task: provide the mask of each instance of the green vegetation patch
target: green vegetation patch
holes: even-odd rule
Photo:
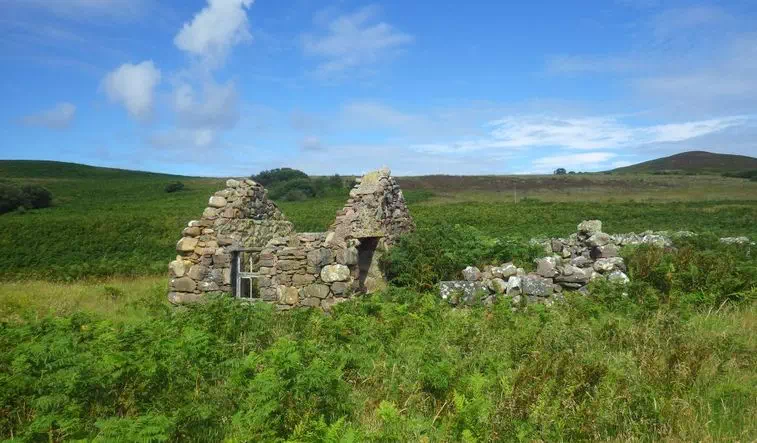
[[[402,441],[601,440],[752,441],[757,437],[757,359],[756,260],[742,248],[725,246],[704,238],[673,252],[644,247],[625,251],[633,280],[630,286],[595,285],[592,298],[568,293],[564,304],[549,309],[540,304],[514,311],[506,299],[490,308],[452,309],[434,294],[393,287],[381,293],[340,304],[330,316],[309,309],[279,314],[268,304],[246,304],[222,297],[181,309],[166,310],[163,303],[139,302],[144,315],[121,318],[120,314],[77,312],[44,318],[19,306],[17,316],[0,324],[0,438],[24,441],[103,440],[134,441]],[[113,303],[130,296],[114,286],[93,295]]]

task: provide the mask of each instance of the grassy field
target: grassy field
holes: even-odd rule
[[[744,247],[719,245],[716,236],[746,235],[757,239],[757,188],[746,180],[691,176],[433,177],[400,179],[419,232],[400,245],[393,266],[399,275],[387,291],[339,305],[331,316],[309,311],[275,313],[269,305],[242,305],[224,297],[190,308],[171,308],[165,299],[166,266],[184,223],[200,215],[208,198],[224,181],[34,162],[24,164],[0,162],[1,179],[44,184],[56,196],[53,208],[0,215],[0,361],[0,438],[22,441],[416,441],[431,442],[594,440],[753,441],[757,440],[757,254]],[[642,248],[624,250],[632,280],[630,287],[596,286],[591,298],[570,294],[558,309],[533,306],[514,312],[506,300],[491,308],[453,309],[438,300],[432,284],[459,271],[462,264],[495,260],[488,252],[495,237],[506,241],[496,257],[511,256],[524,265],[531,252],[519,244],[533,236],[570,234],[586,218],[601,218],[607,231],[690,230],[706,234],[673,252]],[[341,197],[279,204],[300,231],[325,230],[344,201]],[[164,185],[179,179],[188,189],[167,195]],[[516,204],[509,189],[514,179],[521,190]]]
[[[0,280],[39,279],[58,281],[73,281],[78,279],[161,275],[174,255],[173,248],[186,222],[200,216],[210,194],[223,187],[223,180],[191,178],[43,162],[0,162],[0,177],[16,182],[42,184],[54,193],[54,207],[0,216],[0,249],[15,252],[0,255]],[[685,176],[629,176],[582,175],[557,177],[451,177],[399,178],[419,227],[461,224],[474,226],[492,236],[508,236],[524,240],[537,235],[568,235],[582,219],[601,218],[609,232],[655,230],[677,230],[710,231],[722,236],[741,235],[757,236],[757,183],[733,178]],[[321,231],[326,229],[346,200],[346,196],[299,202],[280,202],[281,208],[300,231]],[[184,182],[187,190],[171,194],[164,192],[164,185],[177,180]],[[513,203],[510,188],[515,180],[520,191],[518,203]]]

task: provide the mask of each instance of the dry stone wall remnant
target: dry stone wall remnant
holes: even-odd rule
[[[547,255],[536,260],[536,270],[530,273],[509,263],[498,266],[486,266],[483,271],[470,266],[462,270],[464,281],[445,281],[440,283],[440,297],[454,305],[489,304],[502,297],[511,297],[515,304],[539,302],[551,305],[566,290],[588,293],[588,283],[598,279],[604,279],[614,283],[623,284],[629,282],[624,261],[618,254],[620,247],[627,245],[648,244],[666,248],[673,247],[674,240],[697,235],[686,230],[672,233],[647,231],[640,234],[632,233],[611,235],[603,232],[601,220],[587,220],[578,225],[577,232],[567,238],[533,239],[532,243],[543,247]],[[722,243],[753,246],[754,242],[745,237],[728,237],[719,239]]]
[[[281,310],[303,307],[315,307],[326,310],[358,293],[371,292],[386,285],[378,264],[379,257],[394,243],[399,235],[414,230],[414,225],[401,191],[387,168],[364,175],[350,192],[350,197],[343,209],[337,212],[336,219],[328,231],[316,233],[297,233],[266,194],[262,186],[250,180],[229,180],[227,189],[210,197],[209,205],[199,222],[190,222],[177,246],[180,255],[169,266],[171,277],[169,299],[176,303],[199,300],[206,292],[231,291],[231,253],[234,249],[258,247],[244,264],[247,271],[254,273],[260,300],[274,304]],[[248,199],[240,202],[239,195],[248,195]]]

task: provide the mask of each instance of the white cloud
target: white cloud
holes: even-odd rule
[[[594,170],[599,168],[607,161],[617,156],[617,154],[609,152],[591,152],[585,153],[550,156],[540,158],[533,161],[533,165],[537,168],[546,172],[550,171],[557,168],[570,168],[582,170]]]
[[[136,65],[127,63],[106,75],[102,82],[102,86],[111,102],[118,103],[124,106],[132,117],[142,121],[148,120],[152,114],[154,90],[161,80],[161,73],[151,60]]]
[[[198,128],[225,129],[233,127],[239,119],[239,104],[238,94],[234,83],[218,84],[212,81],[206,81],[203,86],[202,96],[198,97],[193,87],[187,83],[181,83],[174,92],[173,101],[173,107],[179,122],[182,126]]]
[[[185,23],[174,39],[174,44],[181,50],[201,57],[211,65],[221,64],[233,45],[251,40],[246,9],[253,5],[253,0],[208,0],[208,5],[193,17],[191,22]]]
[[[413,36],[399,31],[386,22],[374,22],[378,12],[377,7],[368,6],[349,14],[340,15],[329,22],[325,33],[320,35],[306,34],[303,38],[305,54],[320,57],[325,59],[317,68],[317,74],[324,76],[339,75],[351,69],[376,63],[391,55],[414,40]]]
[[[75,117],[77,109],[75,105],[65,102],[56,104],[53,108],[22,117],[21,122],[28,126],[43,127],[51,129],[67,129],[73,121]]]
[[[747,117],[733,117],[657,125],[642,126],[629,124],[615,116],[562,118],[537,115],[516,115],[489,122],[490,132],[486,137],[463,139],[445,143],[435,142],[415,145],[414,148],[421,152],[443,152],[452,153],[469,152],[488,149],[509,150],[542,147],[551,147],[581,150],[612,149],[658,143],[681,142],[721,131],[728,128],[745,124],[751,120]]]

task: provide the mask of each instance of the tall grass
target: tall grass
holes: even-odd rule
[[[704,238],[673,252],[644,247],[624,250],[634,280],[630,286],[597,285],[591,298],[567,293],[565,303],[549,309],[537,304],[514,312],[506,299],[490,308],[452,309],[434,294],[393,287],[381,293],[340,304],[330,316],[306,310],[278,314],[268,304],[245,304],[223,297],[179,310],[165,309],[161,303],[150,305],[150,296],[134,298],[144,316],[123,316],[124,303],[110,311],[85,302],[78,309],[41,317],[38,308],[28,310],[21,304],[0,326],[0,437],[23,441],[91,439],[105,441],[389,441],[612,440],[753,441],[757,436],[757,312],[755,308],[757,259],[742,248],[725,246]],[[129,289],[115,285],[91,296],[128,298]]]

